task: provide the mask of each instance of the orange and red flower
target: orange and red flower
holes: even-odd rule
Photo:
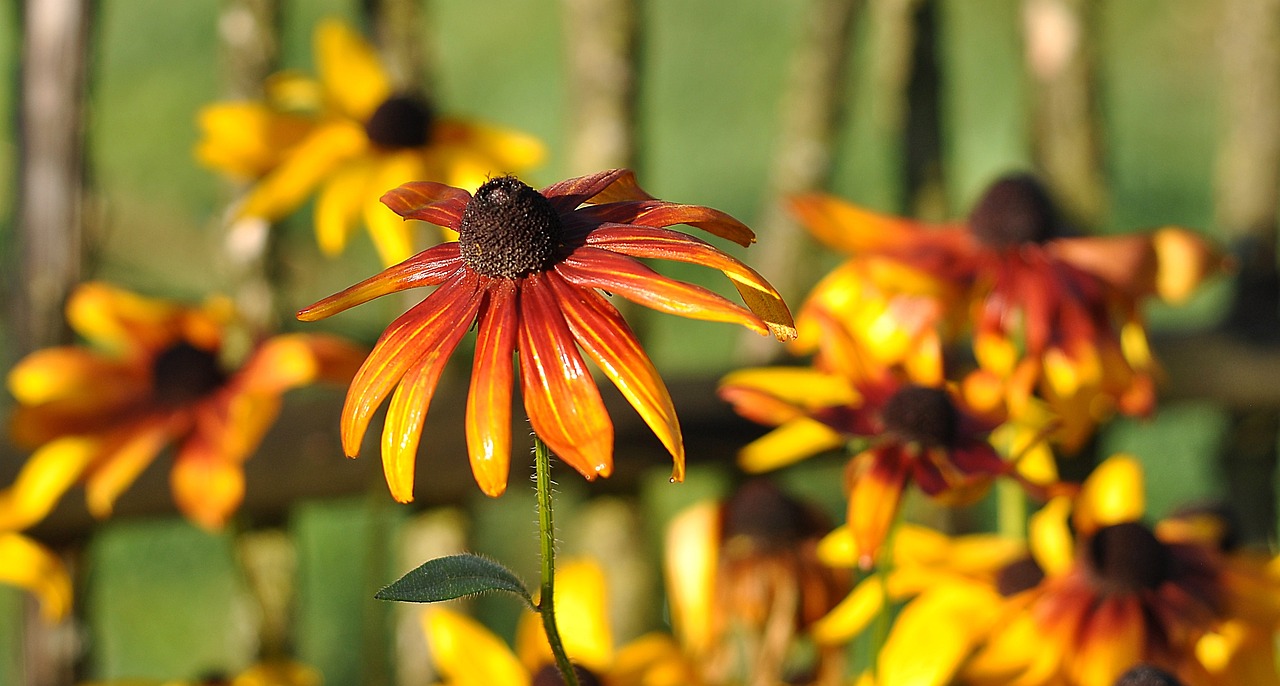
[[[795,198],[792,207],[817,238],[847,254],[894,261],[908,270],[880,274],[889,291],[920,295],[920,274],[946,285],[929,287],[942,309],[971,319],[978,370],[966,380],[965,395],[983,411],[1006,410],[1016,416],[1023,412],[1031,395],[1037,391],[1061,418],[1057,439],[1071,450],[1081,445],[1097,423],[1115,409],[1134,416],[1149,413],[1153,406],[1155,368],[1137,305],[1152,294],[1174,302],[1182,299],[1219,264],[1220,258],[1189,230],[1167,227],[1149,234],[1108,237],[1075,237],[1066,235],[1044,190],[1029,176],[1016,175],[999,179],[981,198],[965,222],[936,226],[872,213],[827,196],[811,195]],[[950,320],[934,314],[939,324]]]
[[[364,352],[332,335],[289,334],[272,337],[255,346],[238,370],[226,366],[223,332],[231,316],[227,301],[216,299],[199,308],[140,296],[102,283],[87,283],[75,290],[66,307],[69,323],[89,344],[42,349],[21,360],[8,374],[8,387],[19,403],[11,424],[16,441],[36,448],[12,487],[0,493],[0,530],[20,529],[42,519],[73,484],[84,481],[89,511],[98,516],[108,516],[116,500],[168,443],[178,444],[170,480],[177,505],[191,520],[210,528],[221,526],[242,500],[244,485],[242,463],[250,457],[277,415],[285,390],[320,380],[340,382],[350,378]]]
[[[384,468],[392,494],[400,501],[411,501],[416,454],[425,416],[445,363],[469,328],[477,326],[476,348],[466,409],[466,436],[473,474],[484,493],[497,496],[505,490],[509,468],[513,354],[517,359],[524,405],[535,433],[561,458],[590,480],[612,471],[613,426],[579,348],[615,383],[673,456],[675,480],[683,478],[684,452],[680,429],[668,391],[632,331],[602,291],[660,311],[694,318],[737,323],[785,341],[795,336],[791,315],[774,288],[747,265],[692,236],[663,228],[684,222],[745,246],[755,239],[750,229],[728,215],[708,208],[660,201],[642,191],[629,170],[614,170],[563,181],[538,192],[511,176],[486,181],[475,193],[433,182],[408,183],[385,194],[384,202],[402,217],[432,222],[459,232],[459,242],[438,245],[299,312],[299,319],[315,321],[380,296],[418,286],[438,287],[388,327],[352,383],[342,415],[341,433],[346,454],[356,456],[374,410],[391,394],[382,443]],[[744,308],[706,289],[660,275],[635,258],[658,258],[704,265],[721,271],[730,278],[747,304]]]

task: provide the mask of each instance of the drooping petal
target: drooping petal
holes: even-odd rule
[[[779,340],[790,340],[796,338],[796,329],[790,312],[779,293],[758,273],[737,259],[694,237],[675,231],[632,226],[624,227],[605,226],[596,230],[586,239],[586,244],[636,257],[672,260],[718,269],[730,279],[748,307],[770,326],[771,330]]]
[[[152,461],[170,439],[171,428],[166,418],[148,418],[108,439],[104,448],[86,474],[86,500],[89,511],[96,517],[103,518],[109,516],[118,496],[134,482],[138,476]]]
[[[401,503],[412,502],[415,466],[424,420],[445,365],[473,321],[479,306],[479,297],[468,302],[450,304],[460,311],[453,324],[423,335],[424,351],[404,376],[392,397],[388,408],[382,436],[382,455],[385,474],[392,496]]]
[[[1087,534],[1106,526],[1127,522],[1140,521],[1145,511],[1145,497],[1141,463],[1134,457],[1124,454],[1116,454],[1099,465],[1083,484],[1074,509],[1074,523],[1077,531]]]
[[[1085,686],[1106,686],[1113,683],[1124,671],[1138,663],[1142,659],[1146,639],[1145,624],[1141,602],[1136,596],[1117,594],[1101,598],[1098,606],[1088,615],[1080,629],[1078,653],[1065,664],[1075,683]]]
[[[391,324],[383,334],[353,379],[342,412],[341,431],[344,450],[348,456],[356,456],[373,413],[410,368],[419,363],[437,343],[451,335],[455,329],[467,329],[474,318],[478,304],[475,294],[477,285],[474,277],[465,277],[444,284]]]
[[[685,455],[681,431],[672,400],[663,381],[647,355],[619,312],[596,291],[579,289],[566,283],[555,272],[549,272],[545,278],[562,307],[565,319],[575,339],[636,410],[674,458],[673,480],[682,481],[684,477]]]
[[[1068,520],[1071,509],[1071,499],[1065,496],[1060,496],[1052,499],[1031,517],[1029,523],[1029,543],[1036,562],[1049,576],[1064,574],[1071,567],[1074,556],[1074,544],[1072,535],[1068,527]]]
[[[517,339],[518,317],[517,292],[513,281],[496,279],[486,290],[488,301],[482,304],[477,332],[476,346],[466,409],[466,437],[473,475],[482,491],[493,498],[505,492],[509,473],[511,438],[511,409],[514,378],[513,355]]]
[[[738,466],[749,474],[775,470],[815,455],[844,446],[847,441],[845,436],[820,422],[806,417],[800,417],[787,422],[776,429],[749,443],[740,450],[737,457]]]
[[[299,206],[338,165],[367,151],[368,142],[362,128],[347,120],[334,120],[318,126],[310,135],[291,150],[289,155],[273,170],[254,186],[237,210],[237,217],[258,217],[271,221],[277,220]]]
[[[434,182],[417,181],[403,184],[388,191],[382,195],[381,202],[403,218],[425,221],[457,231],[460,227],[463,213],[472,196],[465,190]]]
[[[72,600],[72,586],[69,574],[59,558],[46,548],[29,538],[13,532],[0,532],[0,582],[28,590],[40,600],[41,614],[48,622],[55,622],[65,617],[70,608]]]
[[[316,28],[313,47],[317,71],[326,95],[345,115],[364,123],[392,93],[388,75],[372,46],[361,36],[340,21],[329,19],[321,22]]]
[[[499,684],[515,686],[529,686],[530,676],[503,641],[474,620],[464,615],[445,608],[433,607],[423,612],[421,617],[433,663],[450,684],[458,686],[493,686]]]
[[[872,567],[897,513],[902,493],[912,470],[912,460],[903,454],[895,444],[862,452],[850,462],[846,479],[848,491],[848,523],[855,545],[860,568],[867,569]]]
[[[533,429],[559,457],[589,480],[610,474],[612,469],[613,427],[596,385],[583,361],[554,296],[540,274],[535,273],[525,276],[520,288],[519,356],[524,403]]]
[[[849,595],[834,607],[831,611],[812,626],[810,630],[814,640],[820,643],[829,645],[845,643],[866,628],[874,618],[883,611],[887,594],[883,575],[870,575],[857,584]]]
[[[0,492],[0,531],[14,531],[24,529],[42,520],[53,508],[67,490],[79,480],[87,467],[102,448],[101,441],[84,437],[72,436],[53,440],[43,446],[27,459],[12,485]]]
[[[740,324],[763,335],[771,333],[767,324],[753,313],[704,288],[665,277],[634,259],[624,255],[590,247],[580,247],[554,266],[554,270],[571,283],[582,287],[597,288],[659,311],[691,318]]]
[[[302,321],[317,321],[379,297],[416,287],[438,285],[453,277],[464,265],[457,243],[451,242],[433,246],[402,262],[335,294],[321,300],[299,311],[296,317]]]
[[[198,433],[182,444],[170,473],[171,490],[178,507],[189,520],[208,530],[215,531],[221,529],[243,501],[245,486],[245,479],[241,460],[229,459],[223,453],[214,435]]]
[[[869,211],[834,197],[821,194],[805,194],[791,197],[791,209],[813,236],[836,251],[846,254],[917,249],[922,245],[925,229],[916,221]],[[940,234],[942,229],[929,231]]]
[[[366,194],[363,204],[363,217],[384,266],[397,264],[409,258],[415,251],[410,229],[418,225],[404,220],[380,201],[374,194],[383,189],[397,187],[416,178],[422,178],[426,173],[421,156],[412,151],[402,151],[392,154],[382,154],[369,180],[374,192]]]
[[[566,213],[587,202],[599,204],[632,200],[653,200],[654,198],[640,188],[635,179],[634,172],[628,169],[612,169],[589,175],[568,179],[549,186],[540,191],[560,213]]]
[[[728,214],[705,206],[681,204],[655,200],[643,200],[611,203],[580,208],[569,217],[566,224],[572,227],[592,228],[604,224],[634,225],[659,228],[680,224],[692,226],[745,247],[750,246],[756,239],[754,232],[744,224]]]

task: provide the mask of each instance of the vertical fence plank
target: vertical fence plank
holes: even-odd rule
[[[10,284],[11,322],[15,330],[16,346],[24,352],[59,341],[66,337],[61,307],[69,291],[80,278],[83,255],[85,87],[92,4],[89,0],[32,0],[24,4],[19,116],[20,150],[17,210],[17,280]]]
[[[569,107],[568,174],[579,175],[605,169],[634,166],[636,153],[635,130],[635,48],[638,23],[634,0],[560,0],[565,29],[567,88],[571,103]]]

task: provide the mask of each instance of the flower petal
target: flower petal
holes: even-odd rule
[[[584,287],[596,288],[619,295],[644,306],[663,312],[691,318],[740,324],[763,335],[771,333],[769,326],[755,314],[704,288],[662,276],[633,258],[597,248],[579,247],[555,266],[554,270],[571,283]]]
[[[9,389],[17,401],[25,405],[37,405],[64,400],[87,413],[106,412],[111,408],[137,400],[143,391],[137,366],[124,364],[82,347],[62,346],[34,351],[22,359],[10,370],[7,380]]]
[[[587,237],[586,244],[635,257],[664,259],[700,265],[720,270],[731,280],[748,307],[769,325],[770,329],[779,340],[790,340],[796,337],[795,325],[790,312],[779,293],[758,273],[740,261],[693,236],[674,231],[631,226],[604,226],[594,231]]]
[[[360,122],[366,122],[378,107],[392,94],[392,87],[387,73],[373,48],[364,38],[340,21],[328,19],[318,25],[314,34],[314,50],[317,70],[326,95],[344,114]]]
[[[412,151],[404,151],[398,153],[381,155],[369,181],[374,192],[368,193],[363,202],[363,217],[384,266],[389,266],[402,262],[414,254],[413,243],[410,228],[418,225],[407,222],[378,200],[376,193],[382,189],[397,187],[416,178],[422,178],[426,172],[420,155]]]
[[[654,198],[640,188],[636,182],[634,172],[628,169],[614,169],[565,180],[542,189],[540,193],[546,197],[559,212],[564,213],[572,211],[580,205],[589,202],[599,204],[632,200],[653,200]]]
[[[40,600],[41,613],[47,621],[54,622],[64,618],[69,611],[72,599],[72,586],[69,574],[59,558],[47,549],[29,538],[13,532],[2,532],[0,536],[0,560],[5,561],[0,566],[0,582],[28,590]]]
[[[764,392],[792,405],[810,409],[854,405],[859,404],[861,397],[849,380],[840,376],[809,367],[785,367],[779,366],[736,370],[723,377],[720,382],[720,389],[740,387]]]
[[[296,316],[300,321],[317,321],[379,297],[416,287],[438,285],[443,283],[462,269],[464,264],[457,243],[451,242],[434,246],[397,265],[387,268],[375,275],[338,293],[323,299],[299,311]]]
[[[596,385],[579,353],[573,337],[561,313],[561,306],[539,273],[525,276],[520,286],[519,356],[524,403],[534,431],[559,457],[589,480],[612,472],[613,427]]]
[[[916,221],[869,211],[829,195],[819,194],[804,194],[791,197],[790,208],[814,237],[838,252],[851,254],[921,248],[924,227]],[[940,229],[929,233],[943,233]]]
[[[310,119],[275,111],[263,103],[247,102],[224,102],[202,107],[197,116],[202,136],[195,150],[196,157],[204,165],[229,175],[243,179],[253,179],[266,173],[279,163],[282,154],[307,135],[314,125]]]
[[[0,492],[0,531],[13,531],[27,528],[43,519],[53,508],[67,490],[76,483],[102,448],[101,441],[83,437],[65,437],[48,442],[28,458],[11,486]]]
[[[1141,463],[1134,457],[1124,454],[1117,454],[1102,462],[1084,482],[1075,505],[1073,522],[1078,532],[1086,534],[1092,533],[1105,526],[1141,520],[1145,510],[1145,497]]]
[[[883,575],[876,574],[868,576],[857,584],[850,594],[811,627],[812,638],[819,643],[828,645],[845,643],[863,630],[879,614],[883,611],[887,595]]]
[[[686,224],[731,241],[743,247],[748,247],[757,240],[754,232],[747,226],[727,213],[704,206],[682,204],[656,200],[616,202],[580,208],[569,218],[570,226],[590,227],[608,223],[660,228],[678,224]]]
[[[573,287],[552,271],[546,275],[546,282],[555,293],[573,337],[625,397],[672,455],[674,460],[673,480],[684,481],[685,455],[681,431],[673,403],[666,386],[636,337],[618,311],[597,291]]]
[[[815,455],[845,446],[846,437],[822,423],[806,417],[800,417],[784,423],[776,429],[749,443],[740,450],[737,457],[739,467],[749,473],[758,473],[778,469]]]
[[[381,202],[403,218],[425,221],[457,231],[460,227],[463,213],[471,198],[470,194],[466,190],[435,182],[416,181],[402,184],[382,195]]]
[[[686,508],[674,516],[666,527],[663,564],[673,630],[679,640],[695,656],[702,655],[712,647],[716,571],[718,567],[718,552],[722,524],[719,504],[707,500]]]
[[[209,436],[197,434],[183,444],[170,471],[170,482],[175,501],[185,516],[203,528],[213,531],[221,529],[243,501],[245,481],[241,459],[227,459],[214,441],[210,441]]]
[[[903,454],[897,445],[889,445],[860,453],[849,463],[846,479],[848,493],[848,523],[855,545],[859,566],[863,569],[871,569],[891,526],[897,515],[902,492],[912,471],[912,459]]]
[[[477,286],[475,277],[464,277],[444,284],[392,323],[383,334],[351,383],[342,412],[341,431],[344,450],[348,456],[356,456],[373,413],[410,368],[418,364],[438,343],[454,333],[456,329],[466,330],[475,316],[478,305],[475,295]]]
[[[171,438],[171,429],[167,418],[149,418],[120,431],[105,443],[102,451],[86,473],[86,500],[89,511],[96,517],[103,518],[109,516],[118,496],[131,485]]]
[[[103,282],[87,282],[80,285],[72,292],[66,307],[67,320],[73,330],[94,344],[110,351],[136,354],[138,348],[154,349],[171,343],[175,336],[175,330],[182,315],[182,309],[165,301],[145,297]]]
[[[493,686],[499,684],[515,686],[528,686],[531,677],[503,641],[472,619],[449,609],[433,607],[421,613],[422,621],[433,663],[450,684],[458,686]]]
[[[248,194],[235,213],[238,218],[259,217],[272,222],[279,219],[299,206],[338,165],[365,152],[369,144],[362,128],[352,122],[341,120],[334,120],[318,126],[302,141],[289,152],[277,167],[261,179]]]
[[[1068,520],[1071,508],[1071,499],[1065,496],[1054,497],[1029,519],[1029,542],[1034,559],[1049,577],[1065,574],[1072,564],[1074,553],[1073,537],[1068,527]]]
[[[570,559],[558,564],[555,573],[555,613],[565,651],[573,663],[581,665],[597,674],[605,674],[611,669],[614,655],[612,630],[609,623],[607,586],[603,569],[594,561],[586,559]],[[524,613],[517,631],[517,652],[523,665],[554,665],[554,659],[539,616],[534,613]]]
[[[314,220],[317,243],[324,254],[331,257],[340,254],[345,248],[347,241],[371,190],[370,184],[373,162],[371,158],[354,159],[334,171],[322,185],[315,204]]]
[[[489,172],[513,172],[537,166],[546,159],[546,147],[539,139],[524,133],[479,122],[441,117],[435,123],[432,140],[432,146],[449,147],[455,146],[470,150],[489,160]]]
[[[320,380],[338,383],[349,382],[365,357],[367,351],[340,337],[323,334],[284,334],[270,338],[259,346],[237,375],[242,389],[254,393],[279,393]]]
[[[878,655],[878,683],[882,686],[941,686],[950,683],[962,661],[986,636],[999,617],[1002,606],[1001,597],[984,584],[955,582],[929,589],[907,605],[898,616]]]
[[[516,346],[518,325],[517,292],[513,280],[494,280],[486,290],[488,300],[481,306],[471,378],[466,407],[466,437],[473,476],[483,492],[492,497],[500,496],[506,489],[509,474],[511,439],[511,410],[514,373],[512,356]]]

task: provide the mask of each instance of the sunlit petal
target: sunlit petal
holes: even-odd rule
[[[443,608],[430,608],[421,615],[433,663],[450,684],[458,686],[494,686],[499,684],[515,686],[529,686],[530,676],[504,642],[475,621],[462,614]]]
[[[1072,503],[1068,497],[1061,496],[1052,499],[1043,507],[1031,516],[1029,524],[1029,543],[1036,562],[1048,575],[1063,575],[1071,566],[1074,556],[1074,542],[1068,523]]]
[[[339,164],[363,152],[369,144],[362,129],[348,121],[332,121],[319,126],[304,140],[297,145],[283,161],[251,190],[237,211],[238,217],[259,217],[271,221],[277,220],[299,206]]]
[[[373,165],[371,160],[360,159],[352,161],[335,171],[323,184],[317,197],[315,208],[315,231],[318,244],[324,254],[332,257],[341,253],[345,248],[350,234],[369,195],[371,174]]]
[[[1145,511],[1145,496],[1141,463],[1133,456],[1118,454],[1109,458],[1099,465],[1084,483],[1077,500],[1074,511],[1074,523],[1077,531],[1090,534],[1102,527],[1127,522],[1140,521]]]
[[[170,474],[170,482],[175,502],[187,518],[208,530],[220,530],[243,501],[245,481],[241,460],[226,458],[210,435],[197,434],[183,444],[176,458]]]
[[[338,383],[347,382],[352,378],[366,355],[365,350],[340,337],[323,334],[283,334],[269,339],[259,346],[238,373],[245,391],[256,393],[278,393],[320,380]]]
[[[884,610],[887,593],[882,575],[871,575],[859,582],[850,594],[826,615],[811,627],[811,632],[815,641],[826,644],[837,644],[847,642],[868,626],[872,620]]]
[[[13,532],[0,532],[0,568],[0,583],[11,585],[31,591],[40,601],[41,614],[49,622],[61,620],[69,611],[72,600],[72,586],[69,574],[59,558],[50,551],[31,539]]]
[[[883,449],[874,449],[861,453],[850,462],[847,479],[848,495],[848,522],[856,547],[856,553],[860,568],[870,569],[897,515],[902,492],[911,473],[911,460],[901,453],[897,446],[890,446]]]
[[[483,304],[480,314],[471,379],[466,408],[466,437],[473,475],[482,491],[493,498],[505,492],[509,473],[511,442],[511,413],[514,364],[512,356],[516,346],[518,321],[517,296],[514,282],[504,281],[495,282],[486,289],[487,302]]]
[[[397,214],[407,219],[414,219],[430,222],[440,226],[455,230],[460,228],[462,216],[471,197],[467,191],[440,183],[420,182],[405,183],[388,191],[381,196],[381,201]]]
[[[590,247],[581,247],[566,257],[553,268],[568,281],[578,286],[601,289],[658,311],[696,319],[737,323],[763,335],[771,333],[769,327],[757,315],[704,288],[665,277],[630,257]]]
[[[555,454],[590,480],[598,476],[608,476],[612,470],[613,426],[595,383],[579,353],[559,307],[540,275],[535,273],[524,277],[520,301],[519,356],[524,404],[535,433],[545,441]]]
[[[491,160],[490,173],[498,172],[502,173],[534,167],[542,163],[546,157],[546,146],[538,139],[530,135],[481,123],[441,117],[436,123],[432,141],[439,145],[455,144],[470,149]]]
[[[317,70],[326,95],[344,114],[362,122],[367,120],[373,113],[392,93],[391,86],[387,73],[372,46],[345,24],[328,18],[317,26],[314,39],[314,50]]]
[[[687,205],[654,200],[611,203],[580,208],[570,219],[573,225],[591,226],[610,223],[660,228],[678,224],[686,224],[746,247],[755,242],[755,234],[750,228],[726,213],[699,205]],[[595,230],[608,230],[607,226]]]
[[[715,583],[721,527],[720,507],[716,502],[703,502],[685,509],[675,516],[667,526],[664,549],[664,570],[670,607],[672,627],[677,637],[695,655],[704,654],[710,647]]]
[[[379,297],[416,287],[438,285],[443,283],[463,266],[457,242],[437,245],[427,249],[408,259],[338,293],[323,299],[299,311],[296,317],[303,321],[314,321],[328,317]]]
[[[153,349],[171,342],[174,337],[174,330],[182,310],[167,302],[142,296],[102,282],[81,283],[72,293],[66,305],[67,320],[73,330],[97,346],[110,351],[130,351],[137,347]]]
[[[721,388],[743,387],[765,392],[786,402],[799,406],[814,408],[852,405],[859,402],[860,396],[847,378],[809,367],[766,367],[735,370],[724,376],[720,382]]]
[[[805,417],[799,417],[785,423],[761,437],[747,444],[738,452],[738,466],[747,473],[758,473],[774,470],[827,451],[843,447],[847,441],[841,433],[818,421]]]
[[[415,253],[410,228],[420,225],[405,221],[394,211],[375,199],[376,193],[382,189],[398,187],[403,184],[426,174],[421,157],[408,150],[396,153],[382,155],[369,181],[373,191],[364,193],[363,216],[383,265],[388,266],[402,262]]]
[[[540,191],[560,213],[568,212],[587,202],[598,204],[632,200],[652,200],[652,196],[640,189],[631,170],[625,169],[613,169],[589,175],[568,179],[549,186]]]
[[[165,420],[149,419],[125,430],[116,438],[109,441],[86,475],[86,501],[90,512],[100,519],[109,516],[118,496],[134,482],[170,439],[170,428]]]
[[[673,403],[664,383],[638,341],[618,311],[595,291],[579,289],[569,285],[553,272],[546,275],[546,282],[556,294],[556,298],[562,306],[566,321],[575,339],[636,410],[672,455],[675,463],[672,478],[677,481],[683,481],[685,456],[681,432]]]
[[[121,363],[81,347],[64,346],[38,350],[27,355],[10,370],[7,378],[9,390],[17,401],[26,405],[38,405],[60,400],[69,401],[88,412],[105,412],[111,407],[137,398],[142,389],[137,366]]]
[[[205,106],[199,111],[197,118],[202,137],[195,151],[196,158],[204,165],[248,181],[262,175],[278,164],[285,151],[302,139],[312,129],[313,123],[306,118],[275,111],[263,103],[245,102],[226,102]]]
[[[988,587],[977,583],[950,583],[927,591],[906,606],[898,616],[878,656],[879,684],[886,686],[941,686],[950,683],[961,662],[978,642],[983,639],[999,617],[1001,608],[1001,597]]]
[[[48,442],[27,459],[11,486],[0,492],[0,531],[11,531],[24,529],[44,519],[68,489],[78,481],[86,469],[102,448],[100,440],[82,437],[65,437]]]
[[[1113,683],[1126,670],[1139,662],[1144,653],[1146,639],[1141,605],[1138,599],[1132,596],[1118,595],[1101,599],[1099,606],[1093,609],[1080,630],[1080,644],[1076,657],[1065,665],[1077,683],[1086,686],[1106,686]]]

